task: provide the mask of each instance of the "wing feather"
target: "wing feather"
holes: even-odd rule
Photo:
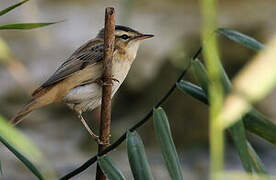
[[[45,83],[43,83],[41,87],[44,88],[52,85],[70,76],[74,73],[85,68],[88,65],[92,64],[97,63],[103,60],[103,54],[104,46],[103,42],[100,42],[88,48],[86,44],[82,47],[86,49],[85,50],[80,48],[81,49],[77,49],[78,53],[74,52],[56,71]]]

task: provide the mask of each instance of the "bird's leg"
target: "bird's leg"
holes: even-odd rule
[[[81,113],[78,113],[78,117],[81,121],[84,126],[91,136],[98,142],[99,141],[99,137],[94,133],[93,132],[90,128],[86,122],[84,118],[83,118]]]
[[[79,111],[78,113],[78,117],[81,121],[84,126],[89,133],[95,140],[98,144],[106,145],[106,143],[100,141],[99,136],[96,135],[90,128],[83,117],[82,116],[82,115]]]

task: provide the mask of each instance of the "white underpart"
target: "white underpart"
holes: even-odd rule
[[[67,104],[73,109],[80,112],[81,113],[88,110],[92,110],[101,105],[101,102],[102,88],[99,84],[95,83],[94,83],[74,88],[68,92],[68,93],[64,98],[64,102]],[[112,97],[113,97],[126,77],[135,58],[139,47],[139,42],[137,43],[130,44],[127,55],[128,55],[128,60],[122,60],[114,59],[113,62],[112,73],[114,78],[120,82],[114,81],[113,82],[112,93]]]

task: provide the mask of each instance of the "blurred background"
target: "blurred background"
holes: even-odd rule
[[[200,46],[200,30],[201,26],[200,5],[198,1],[188,0],[153,0],[149,1],[119,0],[32,0],[16,10],[1,18],[1,24],[21,22],[44,22],[65,20],[64,22],[40,29],[21,31],[0,31],[0,43],[5,42],[8,46],[12,54],[12,58],[0,61],[0,113],[9,120],[30,98],[31,92],[50,76],[62,62],[81,45],[90,39],[95,37],[104,24],[104,9],[108,6],[115,7],[117,24],[129,26],[141,32],[155,34],[154,38],[143,42],[139,51],[135,62],[127,78],[113,100],[112,119],[112,141],[116,140],[126,129],[141,119],[173,84],[180,73],[186,66],[189,59]],[[59,178],[97,153],[97,147],[74,113],[64,105],[52,105],[34,112],[17,127],[37,145],[49,161],[50,165],[56,170]],[[181,161],[184,178],[194,180],[206,179],[209,167],[208,142],[208,107],[177,90],[163,106],[169,118],[173,136]],[[219,26],[237,30],[264,42],[276,32],[275,9],[276,1],[270,0],[263,1],[255,0],[221,0],[219,10]],[[230,77],[234,76],[244,64],[248,62],[256,53],[221,37],[219,38],[221,59]],[[157,146],[157,142],[151,121],[138,131],[144,142],[153,174],[158,179],[165,179],[169,177]],[[16,179],[27,180],[35,178],[5,147],[1,145],[0,152],[4,175],[4,179]],[[276,175],[276,160],[275,147],[253,135],[248,134],[250,140],[264,162],[265,166],[271,175]],[[255,106],[276,124],[276,90],[264,100]],[[110,154],[125,175],[131,180],[131,175],[124,143],[117,149]],[[228,135],[226,135],[227,140],[226,149],[226,169],[235,170],[242,169],[238,156]],[[99,109],[85,114],[85,117],[97,133]],[[90,179],[95,172],[96,166],[94,165],[87,170],[73,179]],[[9,7],[13,1],[1,0],[0,5],[1,9]],[[189,72],[185,79],[194,82]]]

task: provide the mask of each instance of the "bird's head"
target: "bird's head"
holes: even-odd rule
[[[153,37],[155,35],[149,34],[144,34],[125,26],[117,25],[115,27],[115,47],[120,49],[121,50],[122,50],[129,54],[133,54],[135,56],[139,47],[141,41],[145,39]],[[99,33],[97,37],[100,38],[104,38],[104,29],[102,29]]]

